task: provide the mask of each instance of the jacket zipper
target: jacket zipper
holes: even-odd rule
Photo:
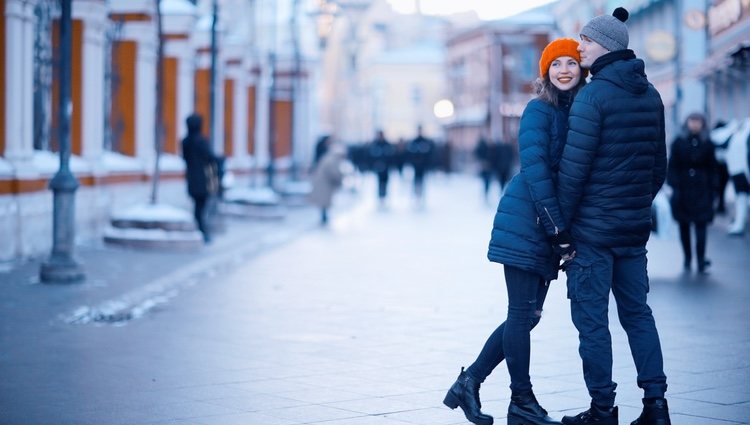
[[[552,217],[547,208],[548,207],[544,207],[544,209],[548,217],[553,225],[554,229],[555,235],[558,235],[559,234],[559,230],[554,221]],[[539,218],[538,219],[539,221]]]

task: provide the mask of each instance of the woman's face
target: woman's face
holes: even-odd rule
[[[690,131],[695,134],[700,133],[700,132],[703,128],[703,121],[700,119],[692,118],[687,120],[687,126],[689,130]]]
[[[561,56],[551,62],[549,70],[549,76],[551,83],[561,91],[567,91],[572,89],[577,86],[581,78],[581,68],[579,62],[570,56]]]

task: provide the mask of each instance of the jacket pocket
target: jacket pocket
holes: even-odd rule
[[[580,302],[594,299],[595,296],[592,285],[592,263],[584,262],[578,259],[574,259],[566,268],[567,280],[567,298],[573,301]]]

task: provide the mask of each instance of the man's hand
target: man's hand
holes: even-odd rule
[[[569,233],[564,230],[553,237],[552,243],[554,252],[560,256],[562,260],[566,262],[571,260],[575,257],[576,251],[571,237]]]

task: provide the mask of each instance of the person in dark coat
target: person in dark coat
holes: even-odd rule
[[[395,148],[385,139],[384,134],[382,130],[378,130],[374,141],[369,144],[367,152],[371,170],[376,173],[378,182],[378,197],[381,204],[384,204],[387,194],[387,188],[389,180],[390,169],[393,164],[395,152]]]
[[[492,151],[486,137],[483,134],[479,139],[474,149],[473,153],[479,168],[479,175],[482,182],[484,202],[488,201],[489,190],[491,185],[492,169],[492,164],[491,157]]]
[[[687,116],[682,132],[672,143],[668,165],[667,184],[673,189],[670,201],[673,217],[679,224],[681,241],[684,254],[684,270],[690,270],[692,257],[691,238],[691,226],[695,229],[696,252],[698,271],[704,273],[710,264],[709,260],[705,258],[707,225],[712,221],[714,212],[713,203],[717,191],[718,179],[717,165],[713,145],[709,138],[704,115],[697,113]]]
[[[651,232],[651,205],[666,177],[666,152],[664,107],[660,95],[646,77],[644,62],[628,49],[627,10],[618,7],[613,14],[596,16],[581,29],[581,65],[592,73],[591,81],[576,96],[570,111],[568,139],[560,163],[557,191],[561,209],[573,239],[576,256],[565,265],[572,320],[579,333],[579,353],[582,359],[583,375],[591,400],[591,407],[579,415],[563,417],[563,424],[582,425],[586,424],[613,425],[618,424],[618,409],[615,405],[615,384],[612,380],[612,346],[608,323],[609,293],[613,292],[620,322],[626,333],[638,375],[638,386],[644,390],[643,411],[631,425],[669,425],[670,421],[665,393],[667,388],[659,337],[652,312],[647,303],[648,284],[646,244]]]
[[[515,152],[511,144],[500,141],[493,144],[493,154],[492,156],[493,168],[499,183],[501,194],[505,189],[507,184],[510,179],[515,162]]]
[[[521,172],[514,177],[500,200],[493,224],[488,252],[489,260],[503,264],[508,297],[508,318],[490,336],[474,363],[461,373],[445,397],[444,403],[453,408],[460,406],[468,420],[479,425],[493,424],[493,418],[481,412],[478,387],[504,358],[511,378],[511,399],[508,411],[508,423],[539,424],[561,424],[550,418],[535,398],[529,374],[530,354],[530,332],[539,322],[550,281],[557,278],[560,256],[552,248],[570,240],[563,221],[555,190],[555,183],[560,155],[566,142],[568,112],[573,96],[585,83],[585,71],[580,68],[576,40],[563,38],[554,40],[545,47],[539,63],[540,77],[537,81],[538,97],[528,103],[521,118],[519,133]],[[560,252],[568,257],[572,252]]]
[[[202,134],[202,119],[200,115],[192,114],[186,120],[188,134],[182,141],[182,154],[186,164],[186,176],[188,193],[194,202],[194,216],[199,229],[202,233],[205,241],[210,242],[210,234],[207,224],[206,207],[210,197],[218,193],[219,189],[218,170],[218,158],[214,155],[210,143]]]
[[[422,126],[417,126],[417,136],[406,144],[406,156],[413,169],[413,191],[415,196],[419,201],[423,200],[424,183],[426,175],[433,163],[435,148],[435,144],[433,140],[424,136]]]

